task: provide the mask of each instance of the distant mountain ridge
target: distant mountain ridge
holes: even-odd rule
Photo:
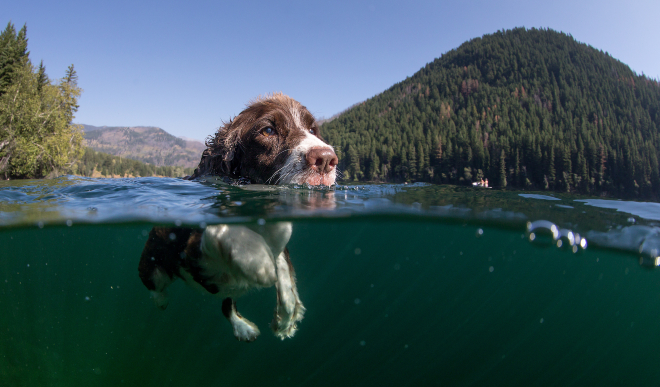
[[[157,166],[171,166],[196,167],[206,146],[201,142],[177,137],[170,134],[161,128],[146,126],[124,127],[95,126],[82,124],[86,145],[93,150],[144,162]]]

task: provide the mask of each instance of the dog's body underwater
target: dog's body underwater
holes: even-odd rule
[[[157,307],[164,310],[168,304],[167,287],[179,277],[201,291],[224,297],[221,310],[232,326],[235,337],[242,341],[253,341],[261,333],[256,325],[237,312],[234,298],[252,289],[276,286],[277,300],[274,319],[271,324],[272,331],[282,339],[293,336],[305,310],[298,294],[294,270],[286,246],[291,236],[292,226],[289,221],[249,226],[219,224],[204,228],[156,227],[151,230],[140,260],[139,273],[141,280],[150,291]],[[208,140],[198,167],[189,179],[194,179],[209,175],[215,175],[260,184],[288,184],[333,185],[336,179],[338,159],[333,149],[321,139],[317,123],[307,109],[295,100],[281,94],[256,99],[235,118],[221,127],[213,137]]]

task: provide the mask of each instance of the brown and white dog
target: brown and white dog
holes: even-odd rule
[[[225,297],[222,306],[223,313],[232,326],[235,337],[242,341],[253,341],[260,333],[256,325],[238,314],[234,298],[252,289],[275,286],[277,291],[277,303],[271,327],[275,334],[282,339],[294,336],[297,322],[302,320],[305,309],[298,295],[294,271],[286,246],[291,236],[292,226],[290,222],[277,222],[270,224],[244,226],[224,224],[209,226],[204,229],[155,227],[151,231],[141,256],[138,270],[141,280],[150,291],[157,307],[164,310],[168,304],[167,288],[177,277],[205,292]],[[215,174],[238,182],[262,184],[288,184],[331,185],[335,182],[338,159],[332,148],[321,139],[318,125],[309,111],[298,102],[280,93],[256,99],[239,115],[222,126],[208,142],[198,167],[189,179]]]

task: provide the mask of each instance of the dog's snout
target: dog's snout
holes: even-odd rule
[[[306,156],[306,160],[308,165],[316,169],[320,173],[328,173],[332,171],[338,163],[338,158],[335,153],[331,148],[324,148],[313,148],[309,150]]]

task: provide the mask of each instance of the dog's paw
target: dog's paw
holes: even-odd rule
[[[303,319],[304,315],[305,309],[302,303],[297,302],[292,311],[285,311],[285,308],[278,308],[275,313],[275,317],[271,323],[271,328],[276,336],[283,340],[286,338],[292,338],[297,330],[297,323]]]
[[[169,298],[167,293],[163,291],[164,292],[151,291],[152,298],[155,305],[155,306],[161,310],[165,310],[167,307],[169,303]]]
[[[254,341],[260,335],[260,331],[256,325],[250,321],[244,318],[239,314],[235,314],[230,321],[232,325],[233,329],[233,333],[237,340],[241,341],[250,342]]]

